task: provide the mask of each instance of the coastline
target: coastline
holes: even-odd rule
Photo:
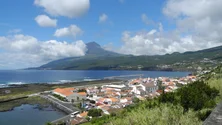
[[[1,104],[0,108],[0,112],[5,112],[14,110],[15,107],[19,107],[19,106],[27,104],[32,105],[37,105],[38,108],[41,109],[45,107],[47,107],[51,105],[50,102],[46,101],[48,100],[42,99],[41,97],[35,96],[37,97],[22,98],[24,99],[15,100],[8,102],[6,102],[0,103]]]
[[[39,83],[32,84],[28,84],[16,85],[5,88],[0,88],[0,112],[4,112],[13,110],[14,108],[22,105],[23,104],[29,104],[33,105],[36,104],[40,106],[40,107],[43,106],[52,105],[48,101],[38,96],[36,96],[24,98],[22,98],[31,94],[37,93],[45,91],[49,91],[54,89],[56,88],[75,87],[92,86],[99,85],[108,84],[112,82],[122,82],[119,80],[98,80],[96,81],[92,81],[74,82],[70,82],[58,84]],[[8,91],[10,91],[11,92],[7,94],[2,92],[7,90]]]
[[[29,83],[21,82],[12,82],[0,84],[0,89],[3,88],[8,88],[17,87],[21,87],[27,85],[34,85],[32,84],[42,85],[46,84],[47,85],[55,85],[70,84],[78,84],[87,82],[100,81],[106,81],[106,79],[84,79],[82,80],[72,80],[74,81],[70,80],[60,80],[56,82],[33,82]]]

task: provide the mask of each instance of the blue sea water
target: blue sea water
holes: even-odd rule
[[[64,116],[66,115],[63,112],[55,110],[56,109],[51,108],[43,109],[44,110],[40,110],[35,106],[37,105],[29,105],[25,104],[27,105],[22,105],[18,107],[14,108],[14,110],[5,112],[0,112],[0,125],[43,125],[47,122],[49,122]]]
[[[158,77],[162,76],[169,77],[180,77],[185,76],[189,74],[189,72],[174,72],[154,71],[120,71],[104,70],[106,71],[100,70],[0,70],[0,85],[3,86],[9,84],[17,84],[36,83],[58,83],[76,81],[85,81],[89,80],[103,79],[106,77],[115,76],[126,75],[143,74],[143,77]]]

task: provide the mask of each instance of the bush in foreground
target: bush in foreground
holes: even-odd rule
[[[145,108],[140,108],[136,110],[134,110],[124,116],[124,118],[120,118],[114,119],[109,122],[109,125],[151,125],[155,125],[153,124],[160,125],[168,124],[171,125],[176,125],[180,124],[185,125],[197,125],[201,124],[201,121],[196,117],[196,113],[195,112],[191,110],[185,113],[183,113],[183,107],[178,105],[176,106],[172,104],[161,104],[160,106],[153,108],[149,109]]]

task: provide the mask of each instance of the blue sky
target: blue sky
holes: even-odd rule
[[[34,0],[22,1],[8,0],[6,1],[1,1],[0,8],[0,28],[0,69],[11,69],[38,66],[56,59],[68,57],[83,56],[87,50],[85,43],[93,41],[97,42],[105,49],[125,54],[142,55],[150,55],[163,54],[177,52],[193,51],[221,45],[222,17],[221,10],[222,0],[216,0],[213,2],[209,0],[147,0],[141,0],[137,1],[131,0],[49,0]]]
[[[45,40],[54,39],[72,41],[77,39],[81,39],[85,42],[95,41],[102,45],[112,42],[117,46],[121,43],[121,33],[126,30],[135,31],[143,29],[146,30],[150,30],[155,26],[143,24],[140,16],[143,14],[147,14],[148,18],[158,22],[165,22],[165,19],[162,13],[162,7],[165,1],[163,0],[157,0],[153,1],[141,0],[140,2],[136,2],[132,0],[125,1],[122,3],[118,0],[106,0],[108,1],[100,0],[90,1],[90,7],[89,11],[80,17],[76,18],[59,17],[55,17],[58,21],[57,27],[51,28],[45,28],[38,26],[34,19],[38,15],[43,14],[47,15],[41,7],[34,5],[34,1],[30,0],[25,2],[16,1],[12,0],[2,1],[0,6],[1,10],[0,13],[2,16],[0,24],[1,26],[0,35],[8,35],[8,31],[14,29],[21,29],[23,34],[31,35],[41,40]],[[84,32],[84,34],[76,39],[70,38],[57,38],[53,36],[56,28],[61,28],[69,26],[69,25],[74,24],[81,28]],[[99,17],[102,13],[108,15],[108,20],[104,23],[98,23]],[[1,25],[5,23],[7,25]]]

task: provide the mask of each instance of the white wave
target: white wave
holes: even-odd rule
[[[22,85],[27,83],[21,82],[10,82],[6,84],[11,85]]]
[[[82,81],[96,81],[101,79],[85,79]]]
[[[46,84],[61,84],[61,82],[49,82]]]
[[[73,82],[71,80],[60,80],[58,81],[62,83]]]
[[[0,88],[4,88],[9,86],[6,84],[0,84]]]
[[[71,82],[81,82],[81,80],[74,80]]]

